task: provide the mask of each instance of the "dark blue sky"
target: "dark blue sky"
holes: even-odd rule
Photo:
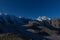
[[[19,15],[22,16],[26,17],[33,18],[40,16],[44,16],[53,17],[60,17],[60,0],[0,0],[0,12],[5,12],[9,14],[19,16]]]

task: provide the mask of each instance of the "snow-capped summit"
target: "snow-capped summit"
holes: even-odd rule
[[[50,20],[52,19],[45,16],[39,16],[36,20],[41,21],[46,20]]]
[[[22,18],[20,15],[18,18]]]
[[[7,15],[7,13],[0,13],[0,15]]]
[[[7,13],[4,13],[4,15],[7,15]]]
[[[0,13],[1,16],[3,14],[1,13]]]

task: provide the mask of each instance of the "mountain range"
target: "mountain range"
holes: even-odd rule
[[[45,16],[39,16],[38,18],[34,19],[33,20],[29,18],[21,17],[20,16],[18,17],[13,15],[1,14],[0,15],[0,34],[5,34],[3,33],[7,34],[5,33],[11,33],[18,34],[24,38],[28,38],[30,40],[49,40],[51,39],[46,37],[49,36],[56,36],[60,35],[60,18],[49,18]]]

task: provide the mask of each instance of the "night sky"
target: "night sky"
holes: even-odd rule
[[[60,0],[0,0],[0,12],[9,14],[13,15],[26,17],[30,18],[34,18],[40,16],[54,17],[60,17]]]

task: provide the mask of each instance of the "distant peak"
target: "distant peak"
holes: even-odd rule
[[[22,18],[20,15],[18,18]]]
[[[7,13],[4,13],[4,15],[7,15]]]
[[[45,16],[39,16],[36,20],[41,21],[46,20],[50,20],[52,19]]]
[[[0,13],[1,16],[3,14],[1,13]]]
[[[7,15],[7,13],[0,13],[0,15]]]

